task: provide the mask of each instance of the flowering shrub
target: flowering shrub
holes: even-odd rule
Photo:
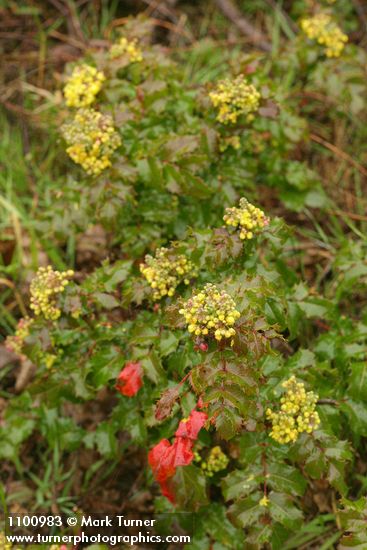
[[[306,46],[302,33],[285,41],[277,56],[254,52],[251,56],[234,49],[209,77],[203,70],[217,44],[204,56],[206,42],[174,55],[152,42],[152,21],[129,20],[119,40],[88,53],[88,64],[78,65],[65,87],[62,108],[55,114],[54,125],[61,128],[54,171],[61,179],[48,190],[53,210],[39,213],[42,235],[52,236],[57,252],[50,253],[54,267],[40,268],[30,281],[28,311],[6,343],[24,366],[25,358],[34,366],[30,377],[16,396],[5,385],[6,409],[0,423],[1,455],[21,476],[24,445],[38,445],[64,483],[73,463],[92,461],[75,482],[81,493],[98,471],[102,482],[114,472],[118,464],[130,474],[130,453],[137,456],[139,474],[132,484],[157,512],[194,511],[197,519],[192,549],[301,548],[315,522],[329,533],[340,529],[338,513],[347,515],[344,539],[348,541],[355,516],[363,518],[365,504],[354,500],[364,486],[354,469],[364,452],[367,433],[365,367],[367,324],[364,297],[366,279],[364,241],[348,249],[331,245],[321,223],[332,207],[332,199],[323,189],[318,171],[319,149],[311,150],[310,137],[337,117],[346,124],[358,103],[363,70],[348,58],[350,46],[328,21],[320,32],[303,22],[300,30],[325,47],[326,56],[318,56],[318,44]],[[337,79],[343,65],[350,70],[351,80],[337,86],[340,99],[319,104],[329,79]],[[65,511],[86,505],[71,483],[65,483],[73,494],[55,503],[58,481],[48,502]],[[318,244],[328,264],[303,265],[301,256]],[[116,510],[120,510],[122,496],[132,497],[126,485],[114,486]],[[198,57],[188,78],[187,61],[192,54]],[[346,303],[357,302],[353,317],[346,313]],[[313,241],[309,236],[312,220],[319,231]],[[291,230],[279,216],[281,212],[295,225]],[[186,529],[185,518],[179,516],[180,529]],[[61,457],[67,467],[65,473],[58,462]],[[64,267],[76,260],[73,272]]]

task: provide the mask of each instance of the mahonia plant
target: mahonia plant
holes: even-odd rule
[[[322,42],[331,55],[339,51],[338,68],[322,56],[309,55],[301,37],[286,42],[277,55],[220,51],[224,59],[209,84],[211,71],[195,71],[187,79],[188,53],[174,55],[152,42],[152,23],[140,20],[127,23],[123,37],[104,50],[88,52],[88,69],[78,70],[65,87],[65,108],[57,116],[68,155],[78,166],[59,156],[63,184],[50,189],[56,199],[45,227],[60,240],[63,258],[71,259],[74,240],[81,232],[90,260],[75,256],[77,275],[42,267],[30,287],[30,309],[34,311],[33,321],[23,320],[8,344],[36,365],[34,377],[19,395],[12,395],[0,424],[0,456],[21,470],[22,444],[35,433],[46,459],[55,451],[70,464],[80,451],[90,453],[94,463],[83,484],[98,464],[113,466],[126,459],[126,449],[139,449],[139,457],[147,456],[149,467],[138,482],[155,496],[156,511],[196,511],[195,548],[225,547],[234,549],[270,547],[281,550],[294,535],[316,515],[307,488],[317,485],[328,503],[354,492],[350,487],[352,444],[362,457],[367,430],[364,415],[365,388],[358,384],[364,373],[361,356],[366,344],[366,323],[362,313],[347,319],[343,308],[354,291],[346,273],[364,272],[364,248],[357,266],[343,255],[330,266],[333,297],[306,284],[298,273],[295,260],[296,238],[272,212],[272,202],[297,210],[326,205],[319,177],[303,154],[310,149],[309,125],[320,125],[319,106],[312,97],[345,66],[338,36]],[[323,105],[323,120],[337,116],[350,121],[349,106]],[[79,422],[79,411],[101,410],[99,422]],[[204,56],[199,46],[192,53],[205,68],[211,51]],[[264,215],[261,196],[268,187],[273,190]],[[300,99],[299,82],[306,87],[308,103]],[[340,92],[347,97],[351,87],[345,83]],[[277,396],[282,383],[285,391],[278,406]],[[352,435],[345,428],[353,423]],[[103,260],[96,253],[102,247]],[[184,517],[177,520],[184,529]]]

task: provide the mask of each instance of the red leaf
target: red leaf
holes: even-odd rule
[[[175,496],[174,495],[170,489],[168,485],[167,481],[162,481],[164,482],[160,482],[160,486],[163,497],[164,496],[170,500],[170,502],[174,504],[175,500]]]
[[[174,451],[174,467],[180,466],[184,466],[189,465],[192,461],[194,457],[192,452],[193,442],[191,439],[180,437],[176,437],[172,447],[173,447]]]
[[[189,465],[192,461],[194,457],[192,449],[199,432],[207,420],[207,414],[193,410],[190,414],[189,419],[181,421],[175,435],[174,443],[171,445],[167,439],[162,440],[149,451],[148,456],[148,461],[152,469],[155,479],[160,485],[162,494],[168,498],[174,504],[174,496],[167,482],[175,473],[176,467]]]
[[[163,439],[149,451],[148,456],[148,461],[152,469],[155,478],[158,482],[162,482],[174,475],[175,471],[174,458],[175,460],[175,450],[174,448],[167,439]]]
[[[115,387],[120,393],[126,396],[130,397],[135,395],[143,385],[142,378],[142,369],[140,364],[138,361],[137,363],[129,362],[119,374],[117,383]]]
[[[199,431],[204,425],[208,417],[206,413],[201,412],[193,410],[190,414],[189,418],[181,421],[177,430],[174,435],[177,437],[185,437],[193,440],[197,439]]]

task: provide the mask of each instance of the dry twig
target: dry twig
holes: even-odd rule
[[[261,49],[265,51],[271,51],[271,45],[266,39],[264,35],[252,26],[248,21],[241,13],[235,4],[230,0],[215,0],[216,5],[222,12],[243,34],[247,36],[250,41]]]
[[[351,157],[348,153],[340,149],[323,138],[315,134],[310,134],[310,139],[313,141],[322,145],[331,151],[337,156],[348,162],[354,166],[361,174],[367,177],[367,169],[357,161]]]

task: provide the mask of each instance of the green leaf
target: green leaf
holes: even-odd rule
[[[315,317],[322,318],[328,318],[329,304],[322,300],[314,298],[316,299],[310,299],[307,301],[302,301],[298,302],[299,308],[306,314],[307,318],[311,318]]]
[[[243,540],[243,535],[242,531],[234,527],[232,523],[228,519],[226,515],[226,510],[224,506],[218,503],[212,502],[210,505],[205,507],[200,510],[200,515],[196,520],[201,522],[203,527],[213,540],[223,548],[223,544],[225,549],[230,548],[234,550],[242,550]]]
[[[287,493],[291,495],[295,495],[302,496],[304,493],[307,485],[306,481],[300,472],[295,468],[280,462],[272,462],[268,465],[267,472],[267,480],[270,486],[276,491]]]
[[[337,461],[330,461],[328,465],[327,479],[329,480],[330,484],[338,490],[341,495],[346,495],[347,491],[348,491],[348,487],[345,481],[344,465],[336,462]]]
[[[161,335],[159,343],[160,353],[161,356],[164,357],[176,351],[180,338],[179,334],[176,334],[171,331],[163,331]]]
[[[245,497],[252,493],[259,485],[263,480],[263,468],[257,465],[253,465],[245,470],[235,470],[225,477],[222,482],[222,489],[224,497],[227,500],[237,499],[241,497]]]
[[[285,311],[281,304],[273,298],[267,298],[265,309],[265,313],[269,324],[273,325],[277,324],[281,330],[284,330],[286,326],[286,318]]]
[[[240,419],[235,413],[228,408],[225,408],[218,413],[215,420],[216,429],[217,429],[219,437],[223,439],[228,440],[235,436],[239,428]]]
[[[128,430],[131,436],[132,440],[138,444],[142,444],[146,443],[147,434],[147,430],[146,423],[143,417],[138,413],[134,414],[131,414],[124,424],[123,428]]]
[[[117,299],[113,296],[109,294],[99,292],[95,292],[94,296],[97,302],[104,308],[110,310],[120,306],[120,305]]]
[[[236,501],[229,509],[228,515],[233,523],[238,526],[243,528],[248,527],[258,522],[261,516],[265,514],[267,510],[263,507],[259,505],[259,502],[262,497],[261,493],[258,492],[246,498]]]
[[[360,402],[349,399],[340,405],[340,409],[347,415],[349,421],[349,425],[353,427],[353,432],[359,435],[363,436],[367,436],[367,410],[365,402]]]
[[[157,354],[153,350],[147,355],[142,356],[138,355],[138,358],[143,368],[145,373],[152,382],[156,384],[160,383],[163,384],[166,379],[166,375],[164,371],[160,360]]]
[[[200,506],[206,504],[208,500],[206,492],[206,487],[205,478],[200,468],[192,465],[182,467],[178,467],[173,480],[174,492],[176,503],[181,507],[187,510],[196,509]]]
[[[367,401],[367,362],[365,361],[351,363],[350,371],[350,375],[348,379],[349,384],[348,387],[348,393],[354,400],[359,401]]]
[[[345,532],[338,546],[338,550],[346,550],[350,548],[361,550],[365,550],[367,546],[367,532],[366,528],[367,518],[367,501],[365,496],[355,501],[350,501],[346,499],[342,499],[343,508],[339,513],[342,525]]]
[[[122,353],[118,348],[111,346],[107,348],[102,348],[97,350],[90,359],[88,363],[92,368],[86,380],[92,384],[95,389],[99,389],[106,386],[109,381],[116,379],[123,365],[123,357]]]
[[[301,510],[296,507],[292,499],[286,494],[275,492],[271,492],[269,495],[269,509],[271,517],[292,531],[296,531],[301,523],[303,515]]]
[[[263,440],[259,436],[259,434],[253,433],[245,433],[238,437],[239,443],[239,459],[240,463],[246,465],[246,466],[251,465],[256,461],[260,460],[262,453],[262,448],[260,444]]]
[[[129,274],[131,269],[132,263],[131,261],[123,261],[119,262],[116,262],[110,272],[109,276],[105,282],[105,288],[107,292],[111,292],[115,290],[117,285],[126,280],[126,279]]]
[[[300,349],[293,355],[291,357],[287,362],[287,367],[301,369],[308,367],[315,366],[315,354],[311,351],[307,349]]]

